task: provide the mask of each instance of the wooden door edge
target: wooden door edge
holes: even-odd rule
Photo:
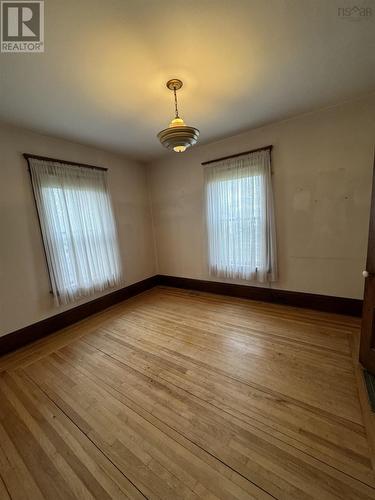
[[[358,331],[349,336],[349,340],[352,356],[353,365],[356,381],[363,422],[367,437],[367,440],[369,445],[370,457],[373,470],[375,473],[375,412],[372,411],[365,382],[362,365],[358,361],[359,357],[359,353],[360,331]]]

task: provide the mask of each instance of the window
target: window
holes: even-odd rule
[[[267,149],[258,152],[226,160],[216,162],[205,167],[206,206],[207,220],[209,272],[212,276],[263,282],[268,281],[275,281],[277,277],[275,232],[271,178],[270,153]]]
[[[52,289],[58,303],[62,304],[74,301],[79,298],[117,285],[121,278],[121,268],[116,228],[107,183],[107,172],[104,170],[33,158],[29,158],[30,172],[40,223]]]

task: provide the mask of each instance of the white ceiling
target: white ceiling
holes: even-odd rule
[[[165,87],[166,80],[174,76],[183,79],[184,87],[179,93],[181,114],[187,123],[201,129],[201,142],[206,142],[290,116],[340,102],[371,91],[375,90],[375,0],[366,1],[365,6],[371,6],[373,14],[366,19],[349,20],[338,17],[338,8],[354,4],[344,0],[45,0],[45,54],[0,54],[0,120],[30,128],[38,131],[120,152],[145,161],[164,153],[156,138],[156,133],[167,126],[173,114],[172,94]]]

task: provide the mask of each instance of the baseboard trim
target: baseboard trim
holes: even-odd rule
[[[89,316],[136,295],[156,286],[158,282],[158,277],[156,275],[107,294],[103,296],[67,310],[63,312],[0,337],[0,356],[20,348],[30,343],[75,323]]]
[[[362,313],[362,300],[274,289],[212,281],[163,275],[155,275],[148,278],[85,303],[53,316],[0,337],[0,356],[8,353],[75,323],[85,318],[158,285],[199,291],[248,299],[281,304],[292,306],[360,317]]]
[[[362,313],[362,300],[349,298],[323,295],[259,287],[204,280],[163,275],[158,275],[158,283],[161,285],[200,291],[242,298],[275,303],[333,313],[342,314],[360,317]]]

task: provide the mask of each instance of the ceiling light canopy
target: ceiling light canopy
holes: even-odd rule
[[[171,79],[166,84],[167,87],[174,92],[175,108],[175,118],[172,120],[167,128],[159,132],[157,136],[163,146],[174,151],[179,153],[184,152],[187,148],[196,144],[199,136],[199,130],[194,127],[187,126],[182,118],[179,116],[177,98],[177,92],[183,85],[182,81],[178,79]]]

